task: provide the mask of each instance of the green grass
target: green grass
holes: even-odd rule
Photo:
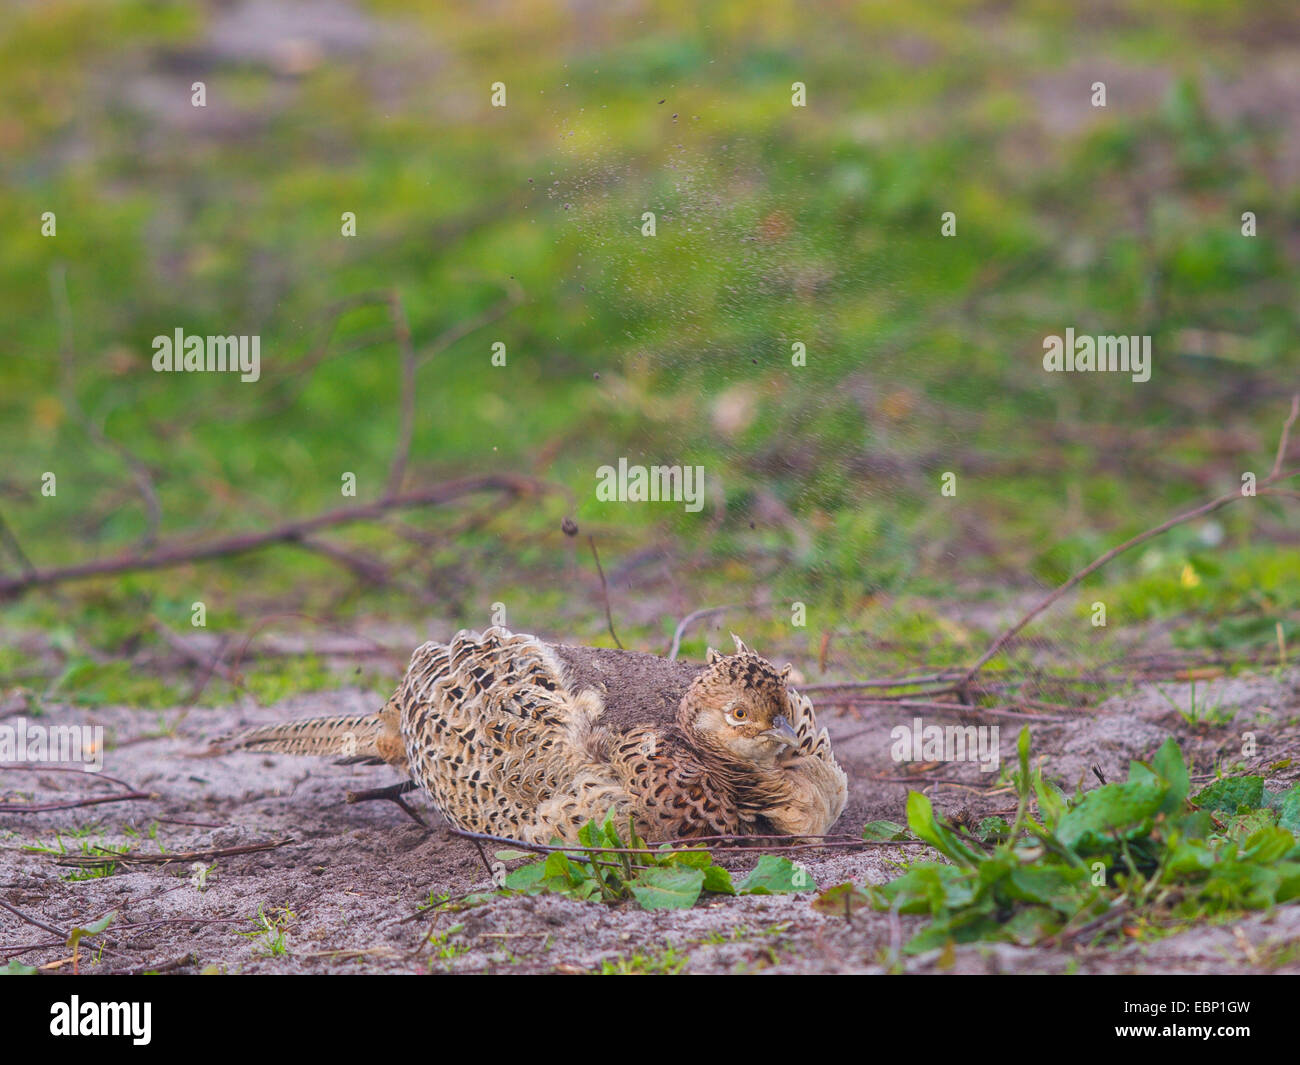
[[[214,15],[177,3],[58,1],[0,14],[0,114],[0,180],[10,232],[1,253],[0,513],[40,567],[131,551],[146,528],[145,512],[122,460],[89,437],[69,398],[154,472],[164,539],[206,540],[343,505],[341,473],[356,473],[361,500],[380,495],[398,430],[397,355],[383,305],[330,314],[334,302],[377,289],[400,293],[418,352],[496,307],[500,316],[445,347],[421,371],[409,484],[489,470],[527,471],[573,493],[526,500],[463,527],[471,503],[408,515],[427,543],[357,526],[326,537],[390,562],[396,583],[377,586],[296,547],[34,593],[2,606],[5,632],[30,635],[44,652],[0,651],[0,677],[50,699],[160,707],[190,700],[195,667],[178,678],[151,618],[187,634],[193,602],[206,604],[209,632],[239,642],[251,631],[396,623],[481,626],[497,601],[517,626],[609,643],[586,535],[595,535],[607,573],[658,551],[610,589],[621,638],[656,650],[690,609],[771,594],[772,608],[742,617],[748,639],[812,659],[825,632],[887,631],[896,646],[851,664],[897,673],[918,645],[939,664],[970,660],[989,631],[953,618],[949,606],[1057,582],[1113,544],[1268,466],[1297,368],[1294,236],[1300,201],[1269,167],[1290,132],[1285,113],[1227,117],[1215,85],[1250,80],[1269,52],[1270,4],[1120,4],[1113,19],[1086,20],[1067,4],[1015,4],[982,14],[955,1],[904,14],[885,5],[722,4],[707,18],[661,3],[634,17],[602,12],[589,39],[540,6],[521,5],[507,17],[396,2],[361,4],[362,19],[400,20],[406,45],[318,64],[289,79],[255,59],[208,68],[209,109],[188,114],[187,50],[203,49]],[[1175,617],[1181,646],[1254,651],[1297,637],[1300,553],[1277,545],[1295,518],[1293,501],[1246,501],[1115,562],[1079,601],[1106,600],[1112,632]],[[1054,378],[1040,371],[1041,337],[1069,325],[1089,332],[1150,332],[1157,357],[1151,382]],[[150,338],[180,326],[190,332],[261,335],[264,377],[257,385],[149,370]],[[594,470],[618,459],[704,465],[711,490],[705,511],[597,502]],[[356,682],[383,694],[391,669],[346,675],[313,660],[251,658],[240,670],[258,700]],[[1105,110],[1070,101],[1072,72],[1101,59],[1119,68]],[[1078,630],[1068,617],[1043,632],[1074,649]],[[232,689],[214,677],[198,701],[230,700]],[[488,86],[504,78],[510,106],[488,107]],[[299,372],[328,336],[337,355]],[[167,126],[166,93],[181,99],[183,122]],[[809,107],[789,106],[794,80],[808,84]],[[342,211],[358,214],[358,236],[339,236]],[[58,236],[39,236],[41,212],[56,212]],[[71,344],[75,376],[64,381],[58,351]],[[1239,235],[1244,209],[1260,219],[1256,238]],[[943,211],[958,215],[957,237],[938,235]],[[789,624],[791,602],[808,605],[806,629]],[[657,213],[658,236],[639,235],[644,210]],[[708,635],[695,631],[682,653],[701,654]],[[506,344],[507,366],[490,365],[492,342]],[[57,495],[38,493],[43,473],[57,473]],[[947,471],[958,475],[955,499],[938,492]],[[71,332],[58,323],[65,277]],[[807,365],[791,365],[793,342],[807,345]]]

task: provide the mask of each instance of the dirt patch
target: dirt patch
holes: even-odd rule
[[[104,770],[155,796],[147,800],[52,812],[0,815],[0,897],[34,919],[63,930],[117,910],[110,934],[115,953],[81,959],[81,970],[108,971],[196,956],[188,971],[211,967],[231,972],[624,971],[880,971],[892,944],[912,934],[915,918],[893,926],[886,915],[856,916],[852,924],[813,912],[807,895],[717,899],[689,911],[646,913],[630,905],[611,907],[554,897],[499,898],[462,912],[415,917],[430,896],[457,895],[491,887],[474,845],[449,835],[438,815],[418,801],[433,827],[423,830],[389,802],[344,805],[345,792],[390,783],[390,771],[278,756],[208,755],[206,738],[233,728],[311,715],[368,709],[369,696],[347,691],[260,707],[156,715],[125,709],[53,709],[41,724],[103,724],[109,745]],[[1069,721],[1034,724],[1034,757],[1067,787],[1095,784],[1094,765],[1110,780],[1124,777],[1129,759],[1149,756],[1167,735],[1176,735],[1195,775],[1208,780],[1219,766],[1261,770],[1300,752],[1300,672],[1240,677],[1197,686],[1197,704],[1235,715],[1228,725],[1190,725],[1172,704],[1189,707],[1190,687],[1143,688]],[[1110,972],[1300,971],[1300,962],[1278,963],[1272,947],[1300,937],[1300,908],[1293,907],[1116,949],[968,947],[942,962],[955,971]],[[890,756],[892,726],[912,720],[909,712],[846,713],[821,711],[850,780],[850,803],[837,828],[852,832],[876,817],[902,821],[907,787],[923,788],[947,815],[978,817],[1011,809],[1012,793],[972,763],[949,764],[911,778]],[[294,841],[274,850],[220,859],[200,878],[192,863],[120,869],[111,876],[72,881],[51,855],[25,849],[131,843],[147,854],[234,846],[289,838]],[[865,852],[807,852],[799,858],[821,887],[851,879],[881,882],[897,873],[898,851],[881,848]],[[0,797],[52,800],[108,791],[80,774],[0,772]],[[54,963],[70,954],[53,934],[0,910],[0,949],[32,965]],[[1012,758],[1020,720],[998,720],[1003,763]],[[933,971],[942,960],[935,954],[904,961],[909,970]],[[1271,774],[1277,783],[1300,775],[1299,764]],[[1243,757],[1245,733],[1253,733],[1257,753]],[[743,856],[724,862],[742,872],[754,863]]]

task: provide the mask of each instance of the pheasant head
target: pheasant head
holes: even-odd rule
[[[734,761],[760,767],[772,767],[782,753],[799,745],[800,739],[791,723],[792,705],[786,682],[790,667],[778,670],[767,660],[751,651],[735,634],[736,654],[724,655],[713,649],[709,649],[706,670],[697,676],[683,697],[678,713],[678,725],[701,746]]]

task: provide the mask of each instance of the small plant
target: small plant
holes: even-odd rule
[[[254,949],[254,955],[262,957],[282,957],[288,954],[286,931],[297,915],[285,907],[277,907],[272,917],[265,913],[263,908],[260,904],[257,915],[248,920],[258,926],[254,931],[239,932],[238,935],[262,940],[262,944]]]
[[[1028,945],[1053,937],[1102,934],[1121,923],[1135,929],[1218,914],[1265,908],[1300,897],[1300,784],[1281,794],[1267,792],[1261,777],[1230,778],[1218,781],[1189,800],[1189,776],[1176,741],[1168,739],[1149,764],[1133,761],[1127,782],[1107,784],[1070,800],[1029,766],[1029,731],[1019,736],[1018,807],[1013,825],[985,820],[977,834],[967,834],[936,815],[927,797],[914,791],[907,796],[909,829],[949,860],[916,862],[904,875],[882,886],[843,884],[822,893],[813,905],[818,911],[850,917],[858,906],[929,916],[929,922],[904,948],[910,953],[979,940],[1002,940]],[[1030,814],[1031,801],[1036,801],[1038,818]]]
[[[92,834],[103,834],[93,825],[70,831],[69,836],[78,841],[77,850],[86,857],[100,857],[106,854],[125,855],[133,849],[127,845],[94,844],[87,837]],[[118,867],[116,862],[73,869],[61,875],[61,879],[71,882],[76,882],[112,876]],[[31,844],[24,847],[25,851],[61,856],[67,855],[69,851],[61,833],[56,833],[53,845]]]
[[[431,958],[431,966],[436,963],[441,962],[443,968],[449,970],[454,959],[470,951],[468,944],[452,942],[452,937],[464,929],[464,924],[457,924],[440,932],[432,930],[426,938],[426,943],[434,948]]]
[[[506,874],[504,890],[529,894],[556,892],[580,899],[613,903],[631,897],[646,910],[691,908],[704,892],[723,894],[768,894],[816,889],[816,885],[804,868],[782,856],[762,855],[754,869],[737,888],[728,870],[713,863],[709,850],[699,847],[675,848],[667,844],[651,849],[638,836],[629,818],[626,841],[618,832],[612,811],[601,825],[592,820],[578,832],[579,844],[570,849],[558,850]],[[535,857],[532,853],[514,850],[496,852],[501,861]]]
[[[673,947],[666,947],[663,951],[655,954],[640,953],[603,960],[597,975],[674,975],[680,973],[689,961],[689,957]]]
[[[1222,699],[1212,703],[1202,702],[1198,707],[1196,695],[1196,681],[1192,680],[1190,689],[1188,706],[1183,708],[1165,692],[1163,687],[1156,685],[1157,691],[1179,714],[1188,725],[1194,727],[1222,727],[1232,723],[1239,707],[1224,707]]]
[[[431,889],[426,900],[416,906],[417,912],[448,913],[455,913],[481,906],[491,900],[495,893],[487,892],[473,892],[457,896]]]

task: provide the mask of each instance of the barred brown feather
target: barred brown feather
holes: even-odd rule
[[[574,838],[584,822],[613,814],[633,817],[643,837],[656,840],[715,834],[776,833],[815,835],[825,832],[844,809],[846,777],[834,758],[826,730],[818,730],[811,702],[787,686],[786,675],[736,640],[735,655],[710,651],[708,664],[694,666],[637,653],[551,645],[498,627],[480,633],[460,631],[446,644],[426,643],[413,653],[406,676],[379,714],[317,719],[255,729],[231,740],[230,749],[341,756],[349,760],[383,760],[409,774],[450,821],[464,829],[538,842]]]

